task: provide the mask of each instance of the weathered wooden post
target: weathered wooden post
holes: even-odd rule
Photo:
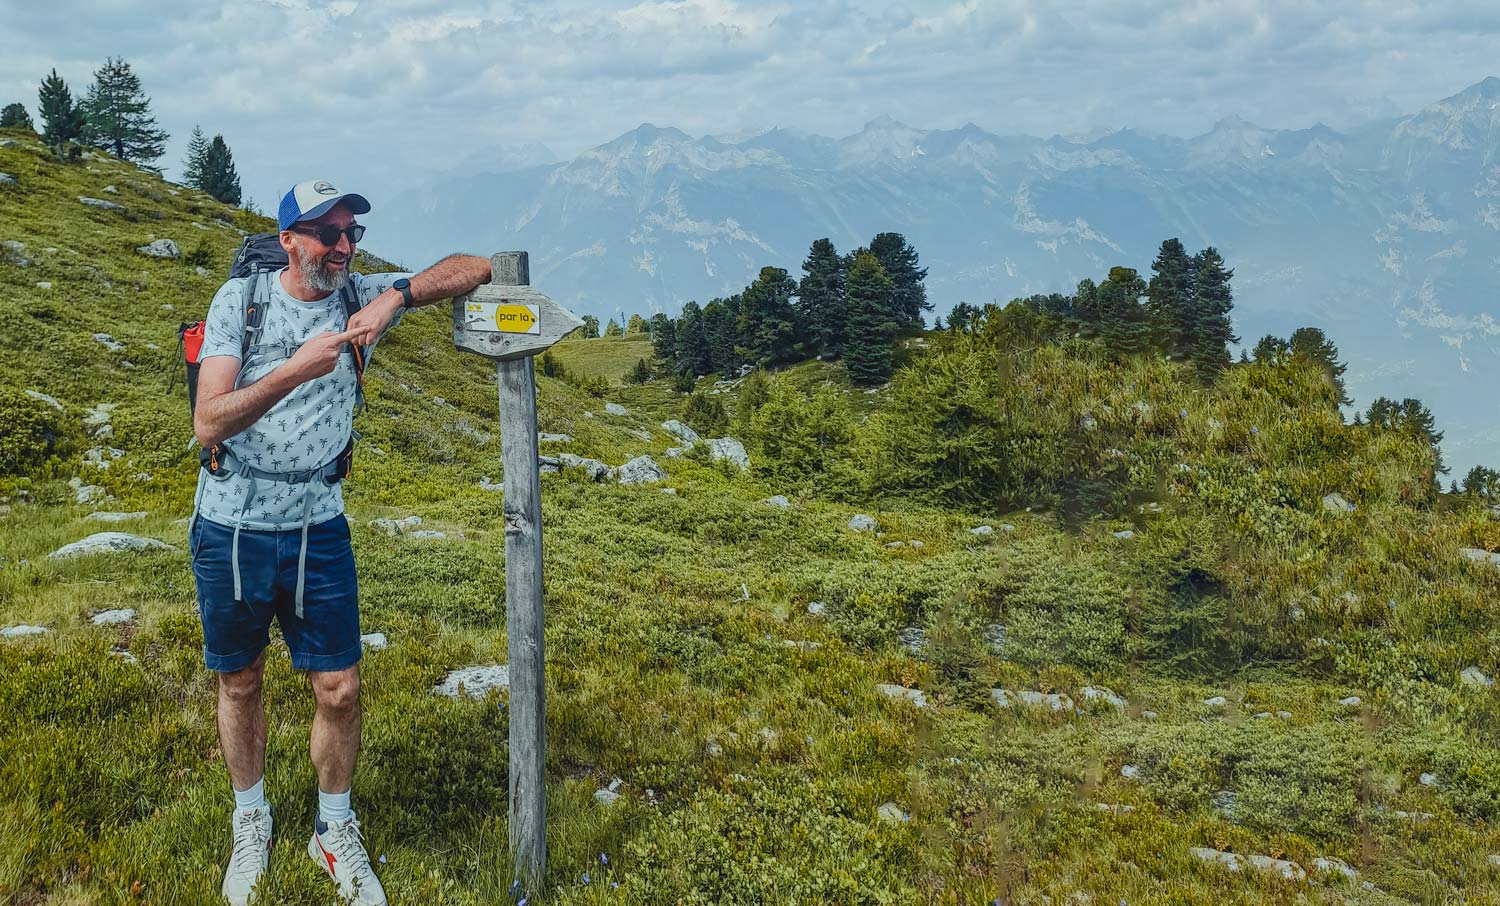
[[[546,840],[543,573],[542,523],[534,357],[583,323],[579,318],[529,286],[529,256],[524,252],[500,252],[491,257],[492,281],[454,300],[453,333],[456,348],[488,357],[497,363],[506,549],[506,597],[510,694],[509,749],[509,841],[514,856],[516,877],[538,880],[545,874],[547,855]]]

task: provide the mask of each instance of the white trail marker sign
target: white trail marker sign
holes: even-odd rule
[[[514,856],[516,877],[540,880],[546,871],[545,708],[542,523],[534,357],[584,323],[578,317],[529,286],[529,256],[524,252],[500,252],[491,257],[492,281],[453,301],[453,336],[456,347],[496,361],[501,432],[506,563],[506,599],[510,696],[509,747],[509,842]]]

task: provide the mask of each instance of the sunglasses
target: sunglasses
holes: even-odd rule
[[[341,229],[335,226],[325,226],[313,229],[301,228],[291,228],[290,231],[316,237],[324,246],[331,247],[336,245],[341,234],[347,237],[351,245],[357,244],[365,233],[365,226],[358,224],[354,224],[346,229]]]

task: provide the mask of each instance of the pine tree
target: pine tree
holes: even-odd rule
[[[918,254],[899,233],[883,232],[874,237],[869,249],[881,264],[892,283],[891,308],[897,326],[921,326],[922,312],[934,308],[927,300],[923,283],[928,269],[918,267]]]
[[[202,189],[205,169],[205,160],[208,150],[208,141],[202,132],[199,126],[195,124],[185,155],[183,163],[183,175],[182,184],[193,188]]]
[[[867,385],[881,383],[890,376],[892,369],[891,341],[896,326],[892,318],[891,299],[894,285],[875,256],[866,250],[856,256],[848,272],[848,294],[849,318],[844,349],[844,363],[851,379],[856,384]]]
[[[712,366],[706,334],[702,307],[695,301],[690,301],[684,306],[682,314],[676,325],[676,336],[675,369],[680,373],[695,376],[702,376],[712,370]]]
[[[637,384],[644,383],[650,380],[651,375],[651,371],[649,366],[644,358],[639,358],[628,374],[626,379],[628,383]]]
[[[1253,360],[1257,363],[1274,365],[1279,364],[1291,353],[1291,346],[1287,341],[1270,334],[1264,336],[1258,341],[1253,350]]]
[[[727,377],[734,376],[743,361],[739,351],[744,347],[738,332],[738,317],[741,297],[737,294],[726,298],[714,299],[704,307],[704,331],[710,363],[708,370],[719,372]]]
[[[44,141],[55,149],[61,149],[64,145],[78,140],[84,127],[84,114],[79,105],[75,103],[65,82],[59,77],[54,69],[41,84],[39,91],[39,110],[44,125],[43,134]]]
[[[1187,354],[1201,378],[1206,381],[1215,377],[1230,364],[1228,343],[1239,341],[1231,332],[1232,291],[1230,285],[1234,271],[1225,267],[1223,259],[1214,247],[1208,247],[1194,257],[1194,296],[1192,309],[1187,322]]]
[[[201,188],[206,192],[221,202],[232,205],[238,205],[241,199],[241,187],[231,153],[221,135],[216,135],[209,144],[204,156]]]
[[[597,339],[600,335],[598,318],[592,315],[584,314],[581,319],[583,323],[583,339]]]
[[[790,299],[797,290],[797,284],[783,268],[763,267],[757,278],[741,295],[737,327],[738,346],[742,351],[742,358],[765,366],[789,359],[796,336],[796,313]]]
[[[0,128],[33,128],[33,122],[25,106],[19,102],[14,102],[7,105],[0,113]]]
[[[83,103],[86,120],[82,137],[86,142],[109,151],[122,160],[128,160],[146,169],[160,171],[152,164],[163,155],[168,133],[158,128],[155,119],[149,113],[149,98],[143,94],[140,80],[123,59],[109,58],[104,66],[95,71],[95,81]]]
[[[605,337],[619,337],[623,335],[623,330],[612,317],[608,322],[604,332]]]
[[[1322,367],[1329,382],[1336,392],[1336,402],[1341,405],[1349,405],[1353,400],[1347,396],[1342,375],[1346,370],[1346,365],[1337,361],[1338,355],[1337,347],[1318,328],[1302,327],[1293,333],[1287,346],[1293,355],[1300,355]]]
[[[809,349],[826,357],[835,358],[841,354],[846,318],[846,277],[845,261],[828,238],[821,238],[812,243],[808,256],[801,267],[805,274],[798,287],[798,313],[802,335],[809,338]]]
[[[1151,341],[1150,326],[1146,309],[1142,307],[1139,300],[1147,292],[1147,286],[1134,269],[1126,267],[1116,267],[1111,269],[1107,278],[1097,289],[1097,302],[1100,335],[1109,349],[1121,355],[1141,353],[1148,349]]]
[[[1162,242],[1157,257],[1152,265],[1153,274],[1147,290],[1147,306],[1153,342],[1169,357],[1180,357],[1186,349],[1186,339],[1183,327],[1194,296],[1192,261],[1179,239],[1173,238]]]
[[[625,327],[624,332],[626,336],[635,336],[646,332],[647,328],[645,319],[640,314],[632,314],[629,318]]]
[[[676,322],[664,314],[658,313],[650,320],[653,351],[656,359],[670,369],[675,368],[676,354]]]

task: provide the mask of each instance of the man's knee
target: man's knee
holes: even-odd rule
[[[311,672],[310,676],[317,704],[320,709],[331,712],[343,713],[352,712],[358,708],[360,691],[360,680],[357,666],[338,671],[324,672]]]
[[[224,672],[218,674],[221,694],[237,703],[253,703],[258,700],[261,694],[265,664],[264,651],[250,665],[238,671]]]

